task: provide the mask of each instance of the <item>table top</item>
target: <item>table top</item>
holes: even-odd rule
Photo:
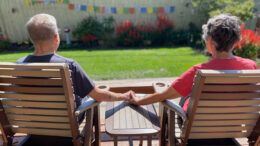
[[[114,102],[109,102],[107,103],[106,112],[106,126],[106,132],[109,134],[113,136],[136,136],[149,135],[153,135],[159,133],[159,117],[158,117],[154,107],[152,104],[148,105],[140,106],[133,105],[126,101],[118,101]],[[144,94],[140,94],[136,96],[140,97],[138,98],[145,96]]]

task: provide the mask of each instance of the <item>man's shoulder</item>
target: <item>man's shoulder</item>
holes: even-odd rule
[[[52,58],[51,62],[55,62],[56,63],[61,62],[68,63],[72,63],[77,62],[72,59],[68,58],[55,54]]]
[[[27,58],[31,55],[26,55],[28,56],[25,56],[21,58],[20,58],[15,62],[18,63],[23,63],[26,59]]]
[[[70,69],[74,70],[71,68],[76,68],[76,69],[80,67],[80,65],[74,60],[70,58],[67,58],[56,54],[52,57],[51,62],[60,63],[65,63],[69,65]]]

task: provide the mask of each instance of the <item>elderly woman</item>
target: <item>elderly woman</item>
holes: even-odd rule
[[[202,30],[203,28],[203,38],[205,41],[208,52],[212,55],[212,59],[209,62],[195,65],[189,69],[184,73],[176,80],[172,84],[169,88],[162,92],[153,94],[145,97],[141,99],[137,99],[134,94],[130,102],[134,104],[141,105],[149,104],[162,101],[166,99],[173,99],[179,97],[186,97],[190,94],[192,89],[193,79],[197,70],[202,69],[227,70],[235,70],[252,69],[256,69],[258,68],[255,62],[251,60],[235,56],[232,53],[233,48],[234,44],[241,40],[241,33],[240,26],[241,22],[238,18],[234,16],[230,16],[221,14],[214,17],[208,20],[207,24],[203,25]],[[188,107],[189,97],[188,100],[185,101],[183,107],[184,112],[186,112]]]

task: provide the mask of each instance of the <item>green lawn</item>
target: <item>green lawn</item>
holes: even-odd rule
[[[58,54],[76,60],[83,68],[92,79],[96,80],[119,79],[139,78],[158,77],[172,77],[181,75],[185,71],[192,66],[199,63],[203,63],[208,61],[208,58],[201,54],[195,51],[188,47],[180,47],[178,48],[170,48],[148,49],[139,49],[117,50],[94,50],[90,51],[86,50],[74,50],[66,51],[64,50],[58,51]],[[10,53],[6,53],[0,54],[0,62],[15,62],[19,58],[31,53],[32,52],[14,52]]]

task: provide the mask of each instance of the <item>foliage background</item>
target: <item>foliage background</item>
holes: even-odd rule
[[[193,6],[201,8],[200,9],[200,11],[205,12],[207,18],[214,16],[221,13],[233,15],[238,16],[241,20],[245,21],[250,19],[254,17],[254,10],[255,4],[253,0],[192,0],[192,2]]]

